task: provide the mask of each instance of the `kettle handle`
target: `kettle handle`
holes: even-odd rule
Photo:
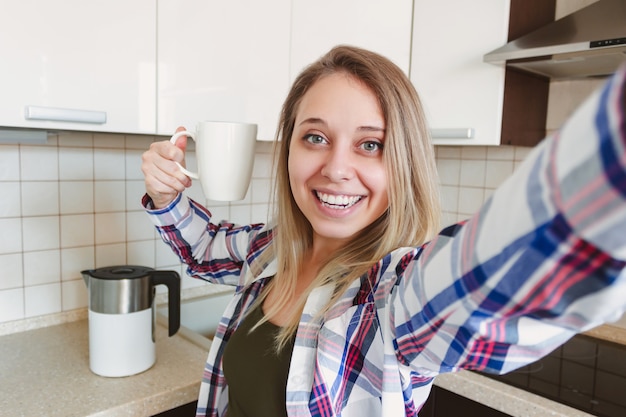
[[[155,270],[150,272],[151,285],[154,286],[162,284],[167,286],[168,290],[168,332],[170,337],[174,335],[178,330],[180,326],[180,290],[181,282],[179,274],[174,271],[159,271]]]

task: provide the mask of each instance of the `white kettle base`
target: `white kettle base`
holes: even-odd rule
[[[89,310],[89,361],[91,371],[98,375],[108,377],[121,377],[133,375],[145,371],[154,365],[156,359],[155,346],[153,339],[153,317],[152,308],[136,312],[123,314],[107,314],[99,313]]]

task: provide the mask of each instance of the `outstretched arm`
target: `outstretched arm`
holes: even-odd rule
[[[533,361],[548,353],[574,334],[619,317],[626,307],[626,220],[626,66],[576,112],[556,135],[540,144],[516,172],[468,222],[446,230],[436,239],[408,256],[415,258],[399,276],[399,285],[392,296],[391,311],[398,353],[408,365],[435,373],[467,368],[505,372]]]

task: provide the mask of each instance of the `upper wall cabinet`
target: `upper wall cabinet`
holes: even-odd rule
[[[79,130],[154,134],[156,127],[156,38],[156,0],[110,0],[104,1],[58,0],[49,1],[25,0],[17,1],[1,0],[0,27],[0,54],[2,61],[0,84],[0,126],[66,130]]]
[[[389,58],[408,74],[410,59],[411,24],[412,0],[396,0],[392,1],[382,0],[324,0],[310,1],[294,0],[293,3],[292,24],[291,69],[291,80],[295,78],[302,69],[338,44],[348,44],[372,50]]]
[[[273,140],[282,103],[287,93],[289,78],[289,53],[291,0],[266,0],[261,2],[253,0],[230,1],[210,0],[158,0],[158,134],[171,135],[179,125],[193,130],[197,123],[204,120],[249,122],[258,124],[258,140]]]
[[[483,62],[484,54],[506,43],[508,31],[509,1],[493,0],[441,0],[437,1],[415,0],[414,11],[412,57],[410,77],[420,95],[434,139],[435,144],[472,145],[500,145],[505,72],[504,66],[497,66]]]

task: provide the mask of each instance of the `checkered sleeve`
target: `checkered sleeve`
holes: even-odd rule
[[[258,224],[241,226],[225,221],[213,224],[211,213],[205,207],[182,195],[178,195],[176,199],[167,206],[161,209],[151,209],[149,197],[145,196],[142,202],[151,220],[154,224],[163,241],[168,244],[181,261],[187,265],[189,275],[215,283],[233,285],[242,285],[244,277],[241,270],[245,267],[251,244],[264,225]]]
[[[626,168],[626,67],[622,67],[597,93],[590,97],[558,132],[535,148],[516,173],[503,184],[471,219],[443,231],[436,239],[410,254],[403,270],[398,271],[398,285],[392,296],[391,308],[397,355],[401,362],[426,374],[454,371],[463,368],[503,373],[524,365],[545,355],[574,334],[620,317],[626,307]]]

